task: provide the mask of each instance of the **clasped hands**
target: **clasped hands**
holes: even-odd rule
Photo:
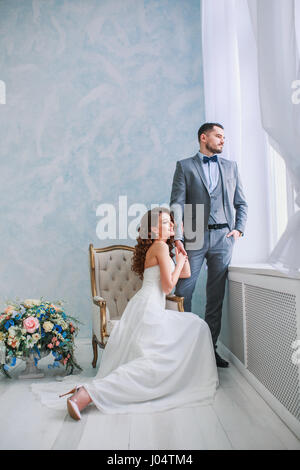
[[[178,245],[175,241],[175,247],[176,263],[180,268],[181,269],[180,273],[180,277],[183,278],[190,277],[191,275],[191,271],[189,262],[187,254],[185,250],[181,241],[179,241],[181,245],[178,249]]]

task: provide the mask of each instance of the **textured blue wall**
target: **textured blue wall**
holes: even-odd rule
[[[0,79],[6,83],[6,104],[0,104],[1,174],[1,301],[18,297],[41,297],[66,300],[72,313],[85,322],[80,334],[84,336],[91,334],[90,283],[88,265],[88,246],[91,241],[96,246],[128,242],[118,239],[101,241],[96,236],[96,208],[103,202],[117,205],[119,195],[128,195],[128,205],[137,202],[147,204],[168,202],[176,160],[190,156],[197,151],[197,129],[204,119],[201,50],[200,0],[34,0],[1,0],[0,5]]]

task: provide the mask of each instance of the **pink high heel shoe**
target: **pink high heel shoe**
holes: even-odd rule
[[[92,401],[88,393],[83,386],[80,386],[75,388],[64,394],[58,396],[62,397],[70,394],[73,393],[72,397],[68,398],[67,403],[67,408],[70,416],[75,420],[80,420],[81,416],[80,411],[82,411],[88,404],[92,402]]]

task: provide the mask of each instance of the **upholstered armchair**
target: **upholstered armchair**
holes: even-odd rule
[[[115,324],[120,320],[128,302],[135,293],[141,288],[142,282],[138,275],[131,270],[131,261],[134,248],[126,245],[115,245],[102,248],[94,248],[91,243],[89,247],[90,263],[91,291],[92,291],[92,325],[93,367],[96,367],[98,355],[98,346],[103,349]],[[183,304],[183,297],[179,297],[171,294],[166,296],[166,308],[170,310],[184,311]]]

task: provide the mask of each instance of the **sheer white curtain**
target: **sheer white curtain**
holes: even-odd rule
[[[202,0],[202,40],[206,120],[223,122],[229,142],[224,151],[224,156],[237,161],[241,172],[249,207],[249,214],[245,240],[236,247],[233,262],[263,262],[268,261],[279,269],[290,274],[298,273],[300,268],[300,211],[290,218],[287,228],[270,256],[270,235],[272,230],[270,216],[270,189],[269,154],[267,146],[267,136],[272,145],[283,157],[297,193],[297,204],[300,205],[300,104],[294,104],[292,100],[292,83],[299,79],[299,50],[296,42],[300,40],[300,2],[292,0]]]
[[[248,8],[247,0],[202,0],[202,37],[204,88],[206,121],[218,122],[224,125],[226,139],[223,154],[225,158],[237,161],[249,207],[248,218],[245,237],[237,241],[232,260],[232,264],[256,263],[265,262],[270,252],[270,216],[268,195],[270,194],[268,178],[267,137],[261,123],[258,87],[258,77],[256,53],[256,44]]]
[[[257,55],[260,101],[262,124],[269,136],[271,144],[283,158],[296,192],[296,203],[300,207],[300,104],[291,98],[294,91],[292,87],[293,83],[300,79],[299,57],[300,27],[300,2],[293,0],[248,0],[257,46]],[[270,256],[270,262],[278,268],[291,274],[297,274],[300,270],[300,211],[298,210],[289,220],[285,231]]]

